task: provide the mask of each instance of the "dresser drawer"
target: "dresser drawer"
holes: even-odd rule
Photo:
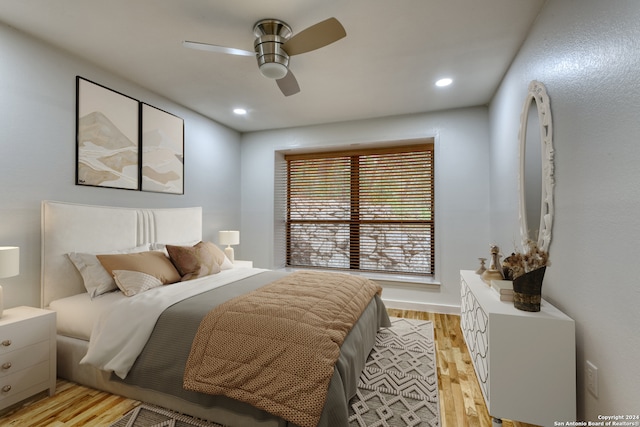
[[[36,365],[11,374],[4,377],[0,378],[0,404],[4,400],[12,397],[26,390],[39,384],[45,384],[44,389],[46,388],[46,384],[49,380],[50,376],[50,365],[48,361],[46,361]]]
[[[0,355],[20,349],[33,344],[48,340],[49,338],[49,330],[50,320],[43,316],[29,319],[20,322],[4,325],[0,330]]]
[[[40,343],[25,347],[6,353],[0,355],[0,378],[2,378],[29,367],[49,360],[50,355],[49,354],[50,345],[49,341],[42,341]]]

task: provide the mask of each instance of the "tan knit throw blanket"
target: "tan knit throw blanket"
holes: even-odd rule
[[[254,291],[231,300],[212,310],[203,320],[194,339],[184,375],[184,388],[204,393],[227,396],[250,404],[302,427],[316,427],[325,403],[329,383],[344,339],[374,295],[382,293],[380,286],[365,278],[346,274],[300,271],[273,282]]]

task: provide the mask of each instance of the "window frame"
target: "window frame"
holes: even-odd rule
[[[283,155],[285,174],[284,201],[286,205],[284,211],[284,259],[285,267],[296,268],[312,268],[355,271],[366,273],[396,274],[435,277],[436,273],[436,225],[435,198],[435,146],[433,138],[429,138],[416,143],[360,149],[334,150],[318,152],[292,153],[287,153]],[[430,219],[418,220],[395,219],[391,220],[364,220],[360,218],[359,209],[360,198],[357,173],[359,169],[358,160],[361,156],[406,153],[409,152],[430,152],[429,158],[428,195],[427,207],[430,214]],[[351,167],[350,218],[346,220],[308,220],[291,218],[291,201],[289,195],[291,191],[289,161],[341,157],[346,156],[352,158]],[[429,271],[425,272],[418,272],[361,268],[360,257],[360,238],[362,234],[358,229],[364,224],[398,224],[402,225],[411,224],[427,225],[428,234],[430,243],[427,251]],[[348,224],[349,230],[349,268],[339,268],[327,266],[299,265],[291,262],[291,224],[312,224],[314,223]]]

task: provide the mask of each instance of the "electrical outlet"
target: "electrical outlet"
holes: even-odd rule
[[[587,390],[595,397],[598,397],[598,368],[591,362],[587,360],[585,369],[586,385]]]

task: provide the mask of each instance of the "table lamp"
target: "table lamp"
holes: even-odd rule
[[[0,247],[0,278],[3,278],[15,276],[19,274],[19,247],[10,247],[6,246],[4,247]],[[0,285],[0,317],[2,317],[4,304],[3,299],[3,291]]]
[[[239,231],[233,230],[224,230],[219,232],[219,244],[228,246],[224,249],[226,255],[233,264],[234,261],[234,249],[230,246],[239,244]]]

